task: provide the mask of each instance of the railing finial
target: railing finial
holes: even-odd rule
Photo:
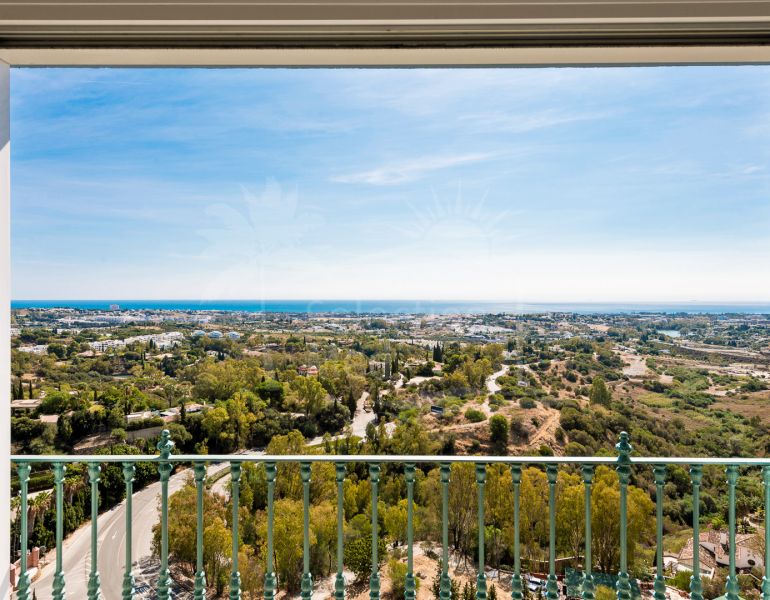
[[[633,450],[629,440],[629,434],[624,431],[620,433],[620,438],[618,443],[616,444],[615,448],[618,453],[618,462],[623,463],[630,463],[630,459],[629,456]]]
[[[159,442],[156,447],[159,451],[162,459],[168,459],[175,444],[171,439],[169,430],[164,429],[161,433]]]

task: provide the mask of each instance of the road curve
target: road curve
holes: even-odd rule
[[[98,516],[98,568],[100,575],[103,600],[121,600],[123,574],[125,566],[125,501]],[[91,525],[90,520],[63,541],[63,563],[66,585],[67,598],[86,598],[88,577],[91,559],[90,544]],[[160,482],[155,482],[134,494],[132,512],[132,536],[135,576],[137,559],[152,554],[152,528],[158,519],[158,505],[160,493]],[[50,600],[52,596],[52,585],[55,568],[55,552],[49,552],[47,556],[48,563],[31,586],[39,600]],[[169,495],[181,489],[192,471],[187,469],[172,476],[169,481]],[[209,469],[209,474],[218,469],[213,464]],[[136,599],[146,597],[137,593]]]
[[[103,600],[121,600],[123,574],[125,566],[125,501],[98,516],[98,570],[100,574],[102,596]],[[132,516],[132,538],[135,578],[141,580],[138,563],[152,553],[152,527],[158,522],[158,507],[160,492],[160,483],[156,481],[133,495]],[[63,541],[63,565],[66,583],[66,595],[70,598],[86,598],[91,559],[90,544],[91,525],[89,520]],[[52,550],[46,557],[47,563],[31,586],[39,600],[51,600],[53,579],[55,568],[55,554]],[[370,394],[365,390],[357,402],[357,410],[352,423],[351,433],[364,438],[367,424],[375,419],[374,413],[364,411],[364,405]],[[192,471],[187,469],[172,476],[169,481],[169,495],[181,489]],[[229,478],[225,477],[215,484],[213,491],[226,495],[226,484]],[[211,464],[207,471],[208,477],[222,470],[223,464]],[[147,590],[147,595],[139,593],[134,596],[138,599],[151,597],[153,590]],[[323,442],[323,436],[307,442],[311,445]],[[400,379],[396,387],[404,384]]]

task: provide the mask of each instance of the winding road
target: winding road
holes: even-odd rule
[[[158,521],[158,508],[160,492],[160,483],[156,482],[133,494],[132,510],[133,520],[131,529],[134,561],[133,571],[137,584],[136,600],[154,598],[154,585],[157,579],[158,563],[149,558],[152,553],[152,528]],[[125,566],[125,501],[98,516],[98,570],[100,574],[102,600],[121,600],[123,574]],[[86,598],[91,558],[90,544],[91,526],[90,520],[63,541],[63,565],[66,583],[66,594],[68,598]],[[55,570],[55,551],[50,551],[45,558],[45,563],[31,587],[39,600],[51,600],[53,578]],[[374,413],[364,411],[364,405],[370,393],[364,391],[357,403],[357,410],[351,426],[351,434],[364,438],[367,424],[375,419]],[[181,489],[192,472],[191,468],[172,475],[169,481],[169,495]],[[223,477],[214,484],[211,490],[226,495],[228,477]],[[215,463],[208,466],[207,477],[221,472],[223,464]],[[322,442],[324,438],[314,438],[309,444]],[[396,383],[397,388],[403,386],[403,378]],[[256,454],[260,451],[252,451],[248,454]]]
[[[98,516],[98,568],[100,575],[103,600],[120,600],[122,596],[122,582],[125,565],[125,501]],[[66,594],[68,598],[86,598],[88,577],[91,559],[90,544],[91,525],[90,520],[65,539],[63,547],[63,562],[66,584]],[[158,506],[160,491],[160,482],[155,482],[133,495],[133,507],[132,540],[134,557],[146,557],[152,554],[152,528],[158,519]],[[48,562],[43,568],[40,575],[31,586],[39,600],[48,600],[52,598],[52,586],[55,567],[55,552],[49,552],[46,558]],[[172,476],[169,481],[169,495],[181,489],[192,471],[187,469]],[[140,592],[134,596],[138,599],[151,598],[154,590],[141,585]],[[134,573],[138,583],[145,579],[135,560]],[[208,469],[209,476],[218,469],[219,465],[210,465]],[[154,581],[158,564],[150,565],[156,567],[149,581]]]
[[[486,386],[490,395],[500,391],[501,387],[497,383],[498,378],[508,373],[509,368],[507,365],[503,365],[501,369],[488,377],[486,381]],[[488,418],[492,413],[489,403],[489,395],[480,406],[481,409]]]

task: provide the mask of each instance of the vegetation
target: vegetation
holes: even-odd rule
[[[21,331],[12,343],[12,398],[36,401],[37,407],[17,411],[11,420],[15,451],[29,453],[95,452],[129,454],[153,453],[160,427],[167,427],[180,453],[228,453],[261,448],[272,454],[474,454],[568,456],[612,455],[619,431],[628,431],[637,455],[766,456],[770,450],[769,361],[762,352],[770,339],[768,320],[747,317],[743,324],[706,316],[656,317],[660,324],[644,316],[488,315],[460,318],[504,333],[460,335],[443,320],[396,319],[389,316],[294,318],[273,315],[258,323],[217,313],[205,330],[236,328],[241,336],[192,335],[193,325],[172,319],[69,331],[53,326],[56,312],[36,311],[14,316]],[[275,567],[282,591],[297,593],[302,577],[302,487],[297,464],[279,467],[275,503]],[[245,597],[262,597],[265,556],[267,483],[263,465],[243,463],[239,551]],[[404,566],[401,554],[406,538],[406,491],[401,465],[382,464],[378,513],[383,572],[391,575],[394,595],[402,595]],[[345,565],[364,582],[371,570],[371,483],[366,465],[351,463],[344,486]],[[312,573],[319,579],[336,569],[336,485],[333,465],[313,464],[311,492]],[[513,524],[510,470],[499,464],[487,467],[484,543],[489,565],[508,568],[512,563]],[[548,547],[548,485],[544,469],[530,467],[522,471],[521,545],[525,569],[542,570]],[[611,574],[619,568],[618,479],[614,469],[596,468],[592,498],[595,570]],[[649,469],[633,468],[629,493],[629,563],[634,576],[647,577],[652,562],[655,486]],[[564,563],[580,568],[584,527],[584,487],[579,467],[561,466],[557,484],[557,554]],[[449,536],[453,551],[470,563],[478,555],[475,466],[457,463],[451,468]],[[208,581],[219,597],[227,591],[232,529],[231,509],[219,490],[204,493],[205,562]],[[194,485],[189,480],[171,499],[169,535],[173,566],[180,578],[195,575]],[[436,464],[418,464],[415,488],[415,538],[422,542],[439,542],[442,485]],[[667,539],[684,537],[692,526],[692,487],[687,469],[673,466],[668,469],[663,506]],[[50,471],[34,469],[29,489],[42,491],[30,505],[30,544],[52,546],[54,526]],[[741,472],[736,496],[740,531],[752,534],[763,517],[761,474],[748,468]],[[701,524],[722,530],[727,520],[724,473],[719,467],[706,467],[701,488]],[[66,481],[65,532],[74,531],[90,513],[90,489],[83,469],[70,468]],[[120,466],[103,464],[99,509],[106,510],[122,500],[124,487]],[[157,479],[157,465],[138,464],[135,490]],[[452,598],[473,596],[472,585],[452,585]],[[95,350],[90,344],[145,336],[139,340]],[[27,344],[48,344],[45,354],[20,351]],[[679,330],[687,345],[657,331]],[[741,595],[751,596],[756,587],[748,578]],[[18,518],[10,547],[18,553]],[[180,332],[168,346],[158,335]]]

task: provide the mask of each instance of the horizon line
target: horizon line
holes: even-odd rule
[[[417,298],[346,298],[342,297],[322,298],[306,297],[302,298],[212,298],[203,299],[193,298],[12,298],[10,303],[19,302],[107,302],[111,303],[128,302],[197,302],[201,303],[224,302],[343,302],[411,302],[434,303],[442,302],[461,303],[520,304],[636,304],[640,305],[669,304],[691,304],[708,305],[731,304],[739,305],[744,304],[770,304],[770,299],[742,300],[723,299],[717,300],[683,300],[669,299],[647,300],[572,300],[568,299],[552,300],[522,300],[506,299],[440,298],[435,299]]]

